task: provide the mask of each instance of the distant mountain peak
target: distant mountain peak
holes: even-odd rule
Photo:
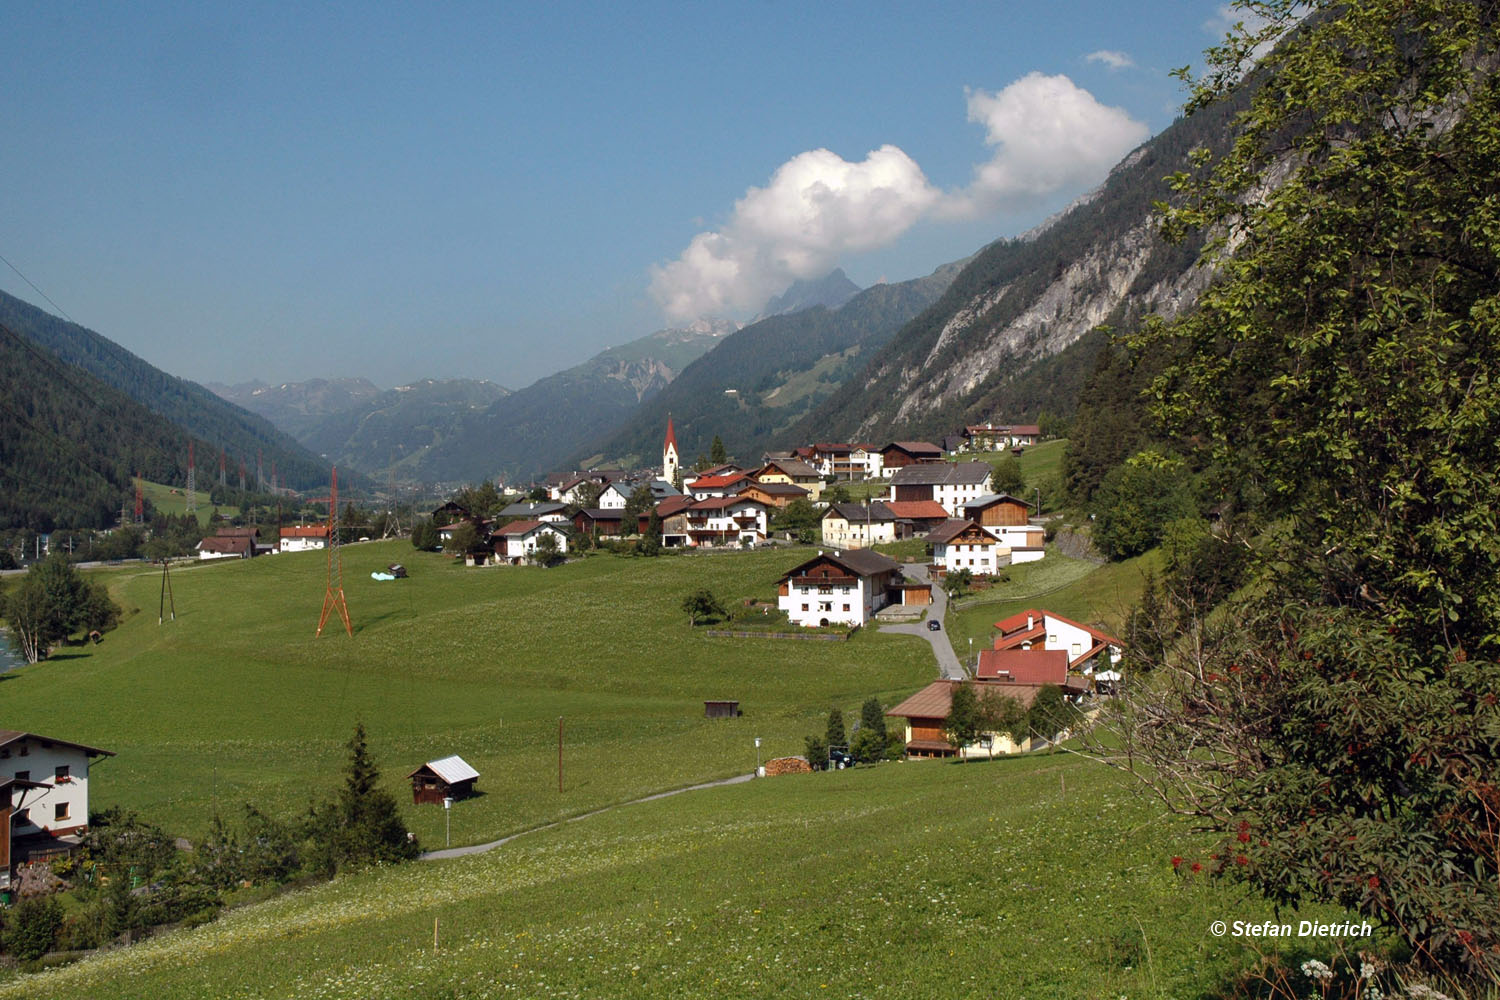
[[[796,281],[784,292],[769,301],[758,319],[779,315],[790,314],[818,306],[822,306],[831,310],[839,308],[863,290],[848,278],[840,267],[818,279]]]

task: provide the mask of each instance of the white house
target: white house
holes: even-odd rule
[[[717,545],[738,544],[744,548],[765,541],[767,531],[768,505],[761,501],[741,496],[712,496],[694,502],[681,512],[686,516],[688,534],[695,545]]]
[[[839,624],[862,626],[891,601],[891,591],[899,572],[899,566],[895,561],[869,548],[843,552],[823,552],[789,571],[780,580],[778,606],[794,624],[809,627]]]
[[[954,519],[945,522],[928,533],[927,538],[932,547],[932,562],[950,573],[965,569],[975,575],[993,575],[1001,568],[1010,564],[1010,550],[990,530],[966,520]]]
[[[994,650],[1029,649],[1062,650],[1068,654],[1070,672],[1091,673],[1097,665],[1119,663],[1123,650],[1122,641],[1099,630],[1063,617],[1051,611],[1031,609],[994,623],[998,633],[993,642]]]
[[[621,480],[610,482],[598,495],[597,509],[610,510],[623,510],[627,505],[630,493],[634,490],[635,484]]]
[[[897,517],[886,504],[878,501],[867,504],[847,502],[830,504],[820,518],[820,527],[823,544],[837,548],[863,548],[876,544],[895,542],[901,535]]]
[[[960,517],[965,505],[989,493],[993,470],[986,462],[949,463],[941,462],[923,462],[900,467],[891,477],[891,491],[888,499],[895,501],[931,500],[943,507],[950,517]]]
[[[849,459],[851,467],[866,479],[882,478],[884,472],[884,459],[883,452],[876,446],[868,444],[859,444],[854,447]]]
[[[89,762],[95,757],[114,756],[111,751],[27,732],[0,730],[0,810],[6,815],[0,825],[0,885],[8,885],[14,865],[24,859],[33,847],[40,853],[56,853],[59,848],[77,846],[77,836],[87,831],[88,815]]]
[[[286,526],[279,529],[279,551],[284,553],[289,552],[319,550],[326,548],[328,539],[328,527],[325,523],[315,525]]]
[[[555,523],[550,521],[524,520],[512,522],[494,531],[492,535],[492,542],[497,561],[514,565],[519,565],[533,560],[538,544],[544,536],[554,538],[558,554],[565,554],[567,550],[567,534]]]

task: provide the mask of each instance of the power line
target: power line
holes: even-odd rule
[[[28,285],[61,315],[71,323],[78,325],[76,321],[23,273],[11,262],[0,254],[0,259]]]

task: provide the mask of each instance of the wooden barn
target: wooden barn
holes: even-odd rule
[[[461,799],[471,795],[479,773],[459,756],[455,755],[439,760],[427,762],[409,774],[412,783],[414,804],[427,803],[441,805],[445,798]]]

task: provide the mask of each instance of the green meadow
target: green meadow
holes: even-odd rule
[[[555,568],[465,568],[395,541],[344,546],[344,584],[356,632],[348,637],[335,617],[314,637],[325,588],[325,556],[309,552],[177,567],[170,573],[178,618],[158,626],[161,572],[148,566],[107,572],[112,592],[127,611],[122,625],[97,646],[67,648],[42,664],[0,676],[5,724],[112,749],[117,755],[94,766],[91,805],[132,807],[191,840],[202,834],[214,809],[236,817],[243,802],[288,817],[334,791],[356,720],[364,721],[386,784],[404,804],[407,822],[427,847],[444,844],[442,809],[412,806],[404,775],[425,761],[459,753],[481,773],[478,796],[452,811],[453,843],[479,843],[564,816],[683,785],[751,771],[760,758],[801,753],[805,735],[821,731],[830,705],[852,713],[871,694],[889,703],[930,681],[935,668],[925,642],[863,630],[846,643],[713,638],[690,626],[678,605],[689,592],[706,587],[727,602],[774,597],[779,576],[807,556],[806,550],[708,554],[642,559],[600,555]],[[738,699],[742,717],[707,721],[702,703],[709,699]],[[377,583],[369,574],[396,560],[409,566],[410,579]],[[558,720],[563,728],[563,789],[558,791]]]
[[[348,877],[227,913],[217,921],[0,985],[0,997],[223,998],[735,997],[1052,998],[1201,996],[1251,955],[1245,943],[1210,933],[1213,920],[1272,920],[1271,908],[1171,866],[1173,853],[1195,859],[1203,849],[1117,773],[1070,754],[970,763],[906,763],[767,779],[628,806],[520,837],[486,854],[445,862],[419,862]],[[1335,911],[1282,911],[1274,920],[1341,919]]]
[[[187,498],[185,489],[139,479],[133,480],[140,485],[144,496],[158,512],[176,517],[186,513]],[[214,508],[207,489],[198,489],[194,494],[196,508],[195,512],[200,524],[207,525]],[[238,508],[234,506],[219,507],[220,514],[226,517],[235,517],[238,513]]]

